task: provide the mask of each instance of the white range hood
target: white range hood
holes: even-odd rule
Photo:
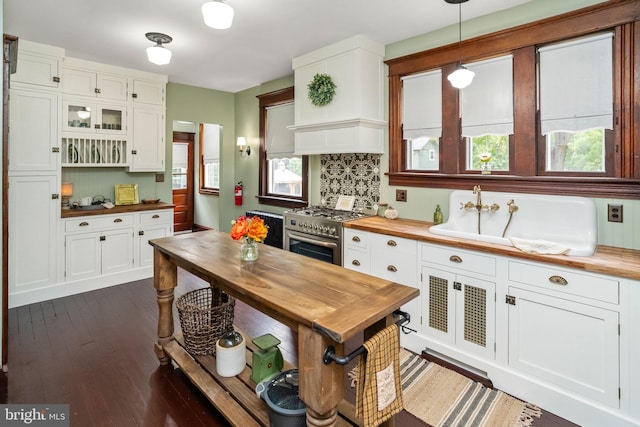
[[[384,68],[383,61],[385,50],[384,46],[360,36],[356,36],[295,58],[292,65],[295,73],[295,125],[288,127],[295,131],[295,154],[302,155],[344,153],[384,153],[384,132],[388,123],[384,120],[383,89]],[[334,98],[327,105],[321,106],[314,105],[309,98],[308,86],[316,74],[328,74],[336,86]]]

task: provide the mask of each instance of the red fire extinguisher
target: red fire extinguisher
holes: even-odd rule
[[[235,206],[241,206],[243,202],[243,187],[242,180],[235,185],[234,192],[235,202]]]

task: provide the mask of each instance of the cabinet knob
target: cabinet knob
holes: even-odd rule
[[[121,219],[121,218],[117,218],[112,221],[115,223],[120,223],[124,221]]]
[[[558,285],[562,285],[564,286],[568,284],[568,281],[564,278],[562,276],[554,275],[552,276],[550,276],[548,280],[552,283]]]
[[[99,240],[101,241],[105,241],[106,240],[106,236],[100,236]]]
[[[356,266],[360,266],[360,264],[359,260],[356,259],[352,261],[352,265]]]
[[[457,263],[461,263],[463,262],[462,258],[456,255],[453,255],[448,259],[452,262]]]
[[[397,242],[393,240],[389,240],[388,242],[387,240],[387,245],[392,247],[396,247],[397,246]]]
[[[132,150],[131,153],[132,155],[136,155],[137,154],[137,150]]]
[[[352,241],[356,242],[360,242],[360,238],[357,236],[353,236],[352,239]]]
[[[89,224],[90,223],[84,221],[80,223],[79,226],[82,227],[88,226]]]
[[[60,147],[52,147],[51,151],[53,152],[51,153],[59,153],[60,151]]]
[[[101,89],[97,88],[95,88],[94,91],[96,94],[100,94],[101,93]]]
[[[397,268],[394,266],[393,265],[389,265],[387,268],[388,271],[393,272],[397,272]]]
[[[52,194],[51,197],[51,199],[55,200],[59,199],[59,194]]]

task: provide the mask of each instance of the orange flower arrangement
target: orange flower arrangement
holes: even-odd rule
[[[256,216],[251,217],[239,216],[236,220],[232,221],[232,228],[230,234],[231,238],[235,240],[240,240],[244,238],[251,239],[257,242],[262,242],[267,236],[269,227],[264,224],[264,220]]]

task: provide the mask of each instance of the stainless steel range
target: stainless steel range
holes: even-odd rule
[[[342,245],[343,231],[342,222],[365,217],[370,215],[357,211],[347,211],[315,206],[284,211],[284,249],[293,252],[338,265],[342,265]]]

